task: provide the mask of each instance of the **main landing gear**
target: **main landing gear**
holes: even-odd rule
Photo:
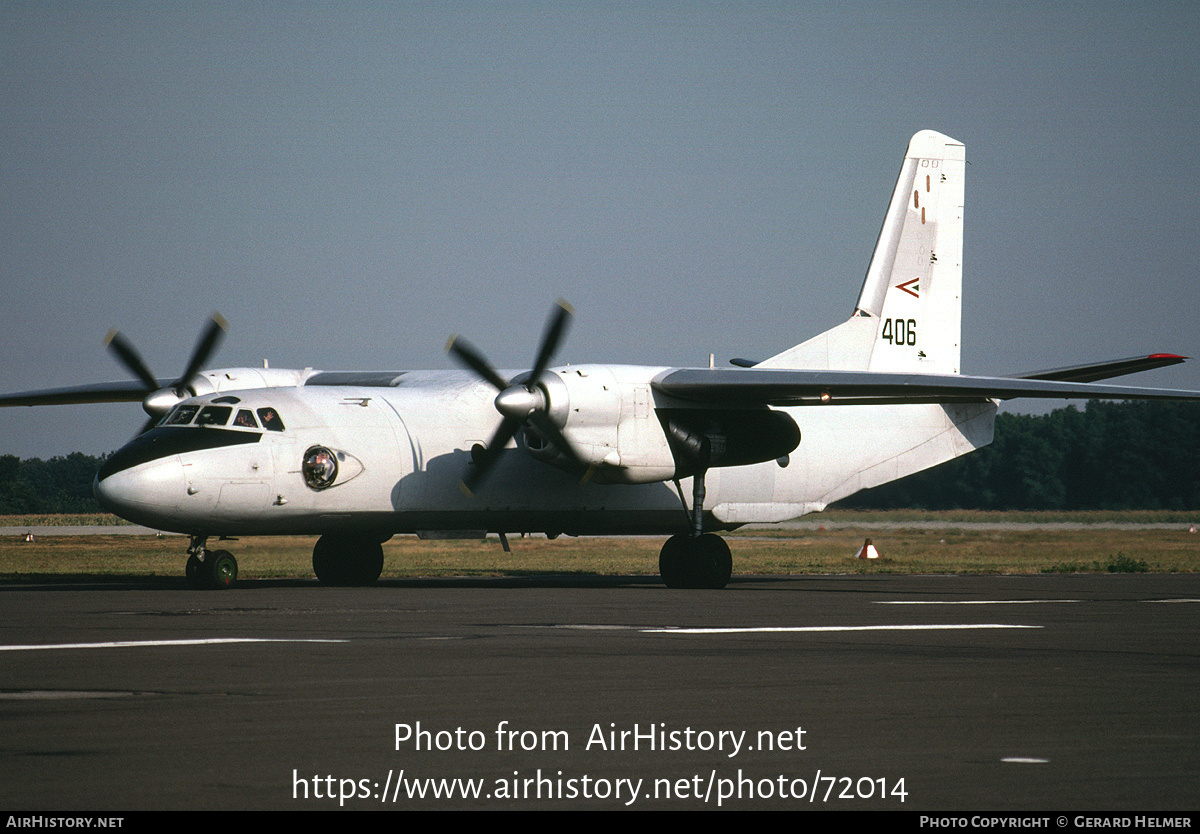
[[[376,536],[357,534],[325,534],[320,537],[314,547],[312,561],[314,573],[322,584],[337,586],[372,586],[381,574],[384,560],[381,540]]]
[[[188,552],[189,556],[186,565],[185,573],[188,587],[198,589],[221,589],[230,587],[236,582],[238,571],[237,561],[230,552],[223,550],[208,551],[205,545],[207,537],[199,536],[192,536]]]
[[[686,588],[723,589],[727,584],[732,574],[732,558],[729,546],[721,537],[710,533],[703,533],[703,505],[705,494],[704,476],[706,471],[702,469],[693,477],[693,503],[690,511],[691,529],[689,534],[676,534],[665,542],[660,553],[660,576],[668,588]]]

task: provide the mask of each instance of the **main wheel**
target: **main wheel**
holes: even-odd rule
[[[723,538],[714,534],[705,534],[699,537],[692,537],[677,533],[665,542],[660,553],[660,576],[668,588],[719,589],[726,587],[732,572],[732,558],[730,550]]]
[[[326,585],[340,585],[345,584],[343,579],[344,567],[340,560],[340,550],[337,537],[325,535],[319,538],[314,547],[312,559],[313,570],[320,583]]]
[[[326,534],[318,539],[313,551],[313,572],[322,584],[337,586],[367,586],[376,583],[382,571],[383,563],[382,546],[377,537],[352,535],[338,535]]]
[[[689,538],[681,533],[669,538],[662,546],[659,563],[661,580],[669,588],[688,588],[688,546]]]
[[[221,589],[231,587],[236,581],[238,573],[238,566],[236,560],[229,551],[217,550],[208,553],[204,562],[202,572],[210,587]]]
[[[382,572],[384,559],[382,545],[376,538],[358,538],[350,552],[354,554],[348,584],[356,586],[370,586],[376,583]]]
[[[732,573],[732,557],[730,549],[724,539],[714,534],[705,534],[692,540],[689,568],[694,588],[722,589],[727,585]]]

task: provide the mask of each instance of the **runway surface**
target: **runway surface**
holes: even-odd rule
[[[189,591],[180,580],[61,586],[0,586],[0,807],[13,812],[321,808],[789,808],[936,811],[1195,811],[1200,787],[1200,575],[880,576],[835,577],[736,577],[725,591],[668,591],[647,577],[387,581],[372,589],[333,589],[302,581],[249,581],[228,592]]]

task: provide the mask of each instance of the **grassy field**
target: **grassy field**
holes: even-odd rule
[[[1194,572],[1200,570],[1200,535],[1188,532],[1193,514],[1126,513],[1037,515],[1033,514],[857,513],[843,511],[808,517],[819,524],[865,524],[869,529],[765,529],[729,534],[735,574],[946,573],[1022,573],[1096,571]],[[510,538],[512,553],[504,553],[495,536],[486,541],[424,541],[400,535],[385,544],[384,577],[448,576],[597,575],[655,575],[662,538]],[[112,535],[62,536],[47,534],[27,543],[22,535],[0,536],[0,581],[73,581],[96,578],[182,576],[186,544],[185,537]],[[312,537],[246,538],[221,545],[235,554],[243,578],[311,577]],[[992,523],[1168,524],[1152,530],[1090,526],[1070,530],[991,527]],[[868,535],[881,553],[881,559],[866,562],[853,557]],[[46,525],[42,518],[20,521],[0,517],[0,526]],[[950,524],[938,529],[916,528],[905,524],[934,520]]]

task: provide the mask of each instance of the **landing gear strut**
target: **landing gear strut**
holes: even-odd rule
[[[188,587],[196,589],[221,589],[231,587],[236,581],[238,573],[237,561],[230,552],[223,550],[210,551],[205,548],[207,536],[192,536],[188,551],[189,557],[186,564],[185,573]]]
[[[676,534],[665,542],[660,553],[660,576],[668,588],[690,588],[723,589],[729,581],[732,571],[732,557],[728,545],[719,535],[703,533],[703,504],[705,496],[704,478],[706,470],[702,469],[693,477],[693,501],[690,513],[691,529],[690,534]]]
[[[377,537],[357,534],[325,534],[319,538],[314,548],[312,560],[314,572],[321,584],[339,586],[372,586],[381,574],[383,566],[382,544]]]

